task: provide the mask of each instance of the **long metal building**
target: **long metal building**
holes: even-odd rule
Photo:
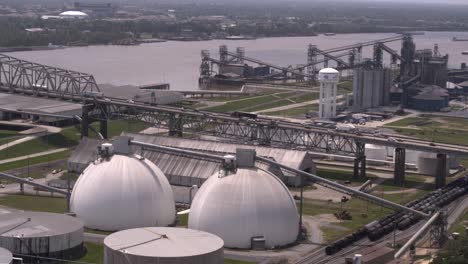
[[[214,141],[198,140],[129,133],[125,135],[133,138],[138,141],[165,146],[219,154],[219,155],[234,154],[237,148],[252,148],[256,150],[258,156],[269,157],[276,161],[294,168],[313,173],[315,173],[315,165],[311,155],[304,151],[300,151],[257,146],[216,142]],[[166,176],[172,185],[189,186],[196,185],[200,186],[212,175],[220,170],[220,164],[210,160],[166,153],[149,150],[145,150],[134,146],[132,151],[150,160],[158,166]],[[79,173],[97,156],[96,147],[102,141],[84,138],[68,161],[68,170]],[[259,167],[270,171],[289,185],[298,186],[301,180],[293,174],[278,168],[268,167],[259,164]]]

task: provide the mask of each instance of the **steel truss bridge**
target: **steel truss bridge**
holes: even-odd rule
[[[437,153],[440,157],[441,175],[446,172],[443,168],[446,164],[445,155],[468,156],[468,147],[444,144],[434,144],[428,141],[395,136],[360,133],[342,132],[320,127],[305,127],[299,123],[283,121],[261,117],[253,119],[190,109],[166,106],[154,105],[109,97],[105,97],[100,91],[92,75],[59,69],[17,59],[0,54],[4,60],[0,60],[1,78],[0,92],[13,93],[26,96],[35,96],[79,103],[83,105],[82,118],[82,135],[87,137],[89,125],[93,120],[101,122],[100,133],[107,138],[107,120],[118,119],[137,120],[146,122],[156,127],[168,129],[170,136],[182,136],[184,132],[226,138],[238,143],[257,144],[283,148],[292,148],[304,150],[355,155],[355,177],[365,176],[365,144],[374,144],[396,148],[398,154],[395,169],[396,179],[398,183],[404,175],[404,155],[405,149],[409,149]],[[36,85],[40,80],[44,81],[40,88]]]
[[[54,95],[68,95],[80,97],[84,93],[88,91],[95,92],[100,92],[93,76],[88,74],[48,66],[19,59],[6,55],[0,53],[0,83],[11,88],[20,87],[27,87],[36,93],[41,92],[54,93]]]

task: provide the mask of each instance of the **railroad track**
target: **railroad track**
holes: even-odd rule
[[[373,246],[384,246],[390,242],[392,244],[395,233],[396,241],[398,241],[410,238],[415,232],[421,228],[425,221],[419,221],[405,230],[400,230],[396,229],[380,238],[373,241],[366,237],[355,242],[334,254],[328,256],[325,250],[326,247],[322,247],[315,250],[295,263],[298,264],[329,264],[335,263],[340,264],[344,263],[344,258],[360,251],[363,248]],[[444,206],[442,208],[447,210],[447,214],[451,215],[461,204],[468,205],[468,194],[465,193],[463,196]],[[454,189],[452,188],[445,193],[447,193]]]

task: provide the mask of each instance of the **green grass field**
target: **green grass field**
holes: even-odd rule
[[[65,198],[53,197],[44,196],[26,195],[15,194],[13,195],[0,196],[0,205],[22,210],[35,211],[39,211],[57,213],[63,213],[67,212],[67,202]]]
[[[468,119],[453,117],[446,117],[426,115],[422,115],[421,117],[411,117],[390,123],[386,124],[385,127],[392,128],[397,132],[404,135],[413,136],[421,139],[430,140],[436,142],[461,145],[468,145],[468,137],[466,136],[468,132]]]
[[[28,166],[28,164],[31,165],[39,164],[59,160],[66,159],[70,156],[71,152],[70,150],[66,150],[64,151],[63,151],[47,155],[21,160],[11,162],[2,164],[0,164],[0,171],[6,171],[24,167]]]
[[[374,220],[379,219],[391,213],[392,210],[361,200],[356,197],[343,204],[319,200],[304,199],[304,204],[303,211],[305,215],[333,214],[343,210],[349,211],[353,217],[352,221],[344,221],[336,225],[347,228],[347,230],[336,229],[328,227],[322,229],[324,236],[327,241],[332,241],[357,229]],[[401,187],[395,186],[392,180],[385,181],[382,185],[377,186],[373,194],[397,203],[403,204],[427,194],[433,188],[432,184],[423,184],[424,178],[420,176],[408,175],[406,178],[405,188],[410,188],[422,184],[424,187],[420,190],[410,193],[385,194],[381,191],[401,190]],[[342,183],[346,180],[351,180],[350,186],[358,186],[370,179],[375,179],[376,176],[368,173],[366,179],[362,179],[352,180],[353,172],[347,171],[324,169],[319,168],[316,175]]]
[[[85,256],[84,256],[76,261],[99,264],[103,263],[104,255],[104,247],[103,245],[89,242],[85,242],[85,246],[87,251]],[[71,263],[73,262],[68,262]]]
[[[254,107],[259,104],[267,103],[276,100],[278,100],[278,98],[272,95],[260,95],[262,96],[257,96],[246,99],[232,100],[223,105],[211,107],[203,110],[209,111],[223,113],[234,111],[236,111],[240,109],[249,109],[250,107]]]
[[[18,134],[18,131],[13,130],[1,129],[0,130],[0,145],[3,145],[13,141],[21,138],[25,136],[23,136]]]
[[[361,200],[357,198],[353,198],[344,204],[318,200],[304,199],[304,204],[303,211],[305,215],[333,214],[341,211],[342,210],[346,210],[350,212],[352,216],[352,220],[343,221],[335,224],[344,227],[348,230],[339,230],[331,228],[323,228],[324,236],[328,242],[353,232],[355,230],[362,227],[368,223],[381,218],[393,212],[392,210]],[[402,194],[395,194],[383,195],[383,198],[398,203],[403,204],[423,196],[428,193],[425,191],[417,191],[419,192],[400,195]]]
[[[79,143],[80,137],[80,132],[76,127],[72,126],[64,128],[60,133],[47,135],[39,138],[10,147],[0,152],[0,160],[18,157],[60,148],[70,148],[75,146]],[[108,136],[113,137],[119,135],[123,132],[138,132],[150,126],[149,124],[142,122],[118,120],[117,121],[108,121]],[[93,123],[92,127],[99,131],[99,123]],[[90,137],[97,138],[97,135],[90,131]]]
[[[292,108],[285,110],[269,112],[264,113],[270,116],[277,116],[288,117],[304,115],[309,112],[314,112],[318,111],[318,104],[308,104],[308,105]]]
[[[25,167],[29,165],[33,165],[38,164],[50,162],[58,160],[66,159],[70,156],[71,152],[70,150],[66,150],[66,151],[59,152],[47,155],[31,158],[12,162],[1,164],[0,165],[0,171],[6,171],[19,168]]]

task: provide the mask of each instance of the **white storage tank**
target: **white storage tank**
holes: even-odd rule
[[[417,165],[419,173],[421,173],[427,175],[436,176],[437,172],[437,166],[438,162],[436,153],[428,153],[424,152],[419,155],[419,156]],[[448,175],[449,171],[449,165],[447,160],[447,168],[446,172]]]
[[[387,151],[386,147],[372,144],[366,144],[365,147],[365,154],[367,159],[376,160],[380,160],[385,161],[387,157]]]
[[[183,228],[157,227],[146,227],[126,230],[114,233],[108,236],[104,240],[104,264],[152,263],[165,264],[224,264],[224,257],[223,240],[215,235],[201,231]]]
[[[12,253],[8,250],[4,248],[0,248],[0,263],[5,264],[9,264],[13,263],[13,257]]]
[[[223,176],[217,173],[210,177],[202,186],[197,193],[191,206],[188,224],[189,228],[205,231],[217,235],[223,239],[226,247],[231,248],[272,248],[287,245],[296,241],[299,228],[299,220],[295,202],[289,191],[282,181],[272,174],[264,170],[253,167],[240,168],[234,173]]]
[[[62,214],[39,212],[22,212],[18,211],[0,215],[0,246],[10,251],[14,254],[31,255],[54,258],[66,259],[70,260],[80,258],[85,252],[83,245],[83,239],[84,225],[80,220],[70,216]]]
[[[88,166],[79,178],[74,187],[71,198],[71,211],[84,222],[86,227],[93,229],[108,231],[114,231],[138,227],[157,226],[167,226],[175,222],[175,204],[172,190],[166,177],[160,169],[150,161],[135,155],[127,155],[113,154],[113,147],[104,144],[101,150],[103,156]]]

